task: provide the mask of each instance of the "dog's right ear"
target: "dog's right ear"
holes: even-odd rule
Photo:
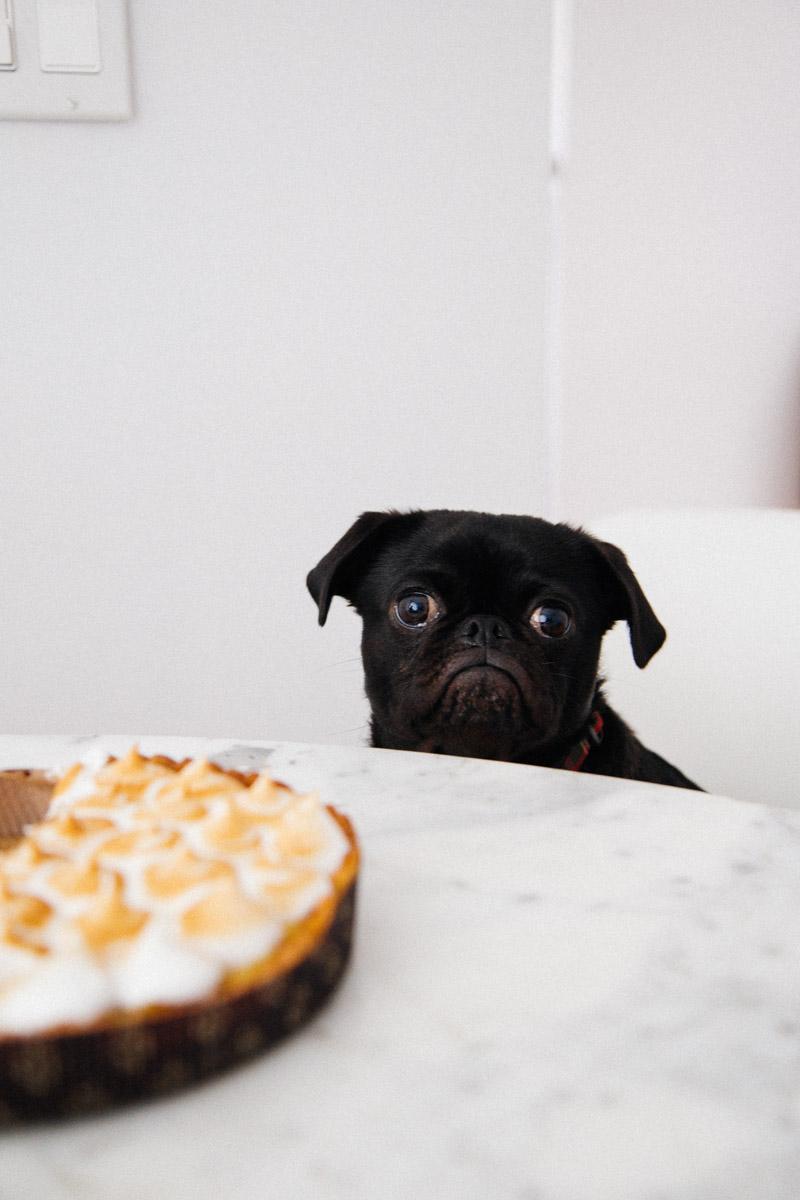
[[[343,536],[308,574],[306,584],[319,609],[319,625],[324,625],[333,596],[338,594],[349,598],[349,583],[353,576],[353,569],[364,557],[365,551],[375,549],[368,544],[374,540],[378,532],[401,515],[396,512],[370,512],[363,513]]]
[[[633,572],[624,553],[616,546],[592,537],[591,541],[595,549],[600,553],[612,591],[616,596],[614,619],[625,619],[628,624],[634,661],[639,668],[644,668],[666,639],[666,631],[658,619]]]

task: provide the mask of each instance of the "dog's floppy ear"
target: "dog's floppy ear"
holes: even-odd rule
[[[363,513],[343,536],[309,573],[306,580],[307,586],[319,609],[319,624],[324,626],[333,596],[337,594],[348,596],[347,578],[357,558],[362,558],[368,543],[381,528],[398,517],[399,513],[367,511]]]
[[[595,547],[600,554],[606,569],[613,579],[617,597],[615,619],[625,619],[629,626],[630,640],[635,663],[640,668],[644,668],[666,640],[666,631],[659,621],[650,605],[623,552],[615,545],[592,538]]]

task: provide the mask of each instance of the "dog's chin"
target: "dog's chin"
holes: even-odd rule
[[[453,672],[443,687],[428,741],[428,748],[447,754],[503,760],[512,760],[524,753],[531,743],[538,741],[537,732],[532,723],[528,697],[524,695],[520,680],[507,671],[492,665],[484,664],[469,666]]]

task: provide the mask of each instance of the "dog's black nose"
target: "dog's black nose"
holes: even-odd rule
[[[467,646],[476,647],[488,647],[500,641],[510,639],[512,635],[509,626],[501,619],[493,615],[480,614],[470,617],[462,623],[457,635]]]

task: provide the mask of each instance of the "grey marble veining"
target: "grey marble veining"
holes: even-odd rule
[[[256,769],[264,764],[296,787],[314,787],[354,818],[364,849],[355,961],[330,1005],[312,1024],[253,1064],[168,1100],[62,1126],[3,1134],[0,1198],[71,1200],[208,1200],[221,1194],[248,1200],[274,1194],[285,1200],[494,1200],[796,1200],[800,1185],[800,813],[693,793],[571,773],[385,751],[162,738],[45,739],[0,737],[0,766],[53,765],[100,747],[118,754],[136,740],[145,752],[208,753],[229,765]]]

